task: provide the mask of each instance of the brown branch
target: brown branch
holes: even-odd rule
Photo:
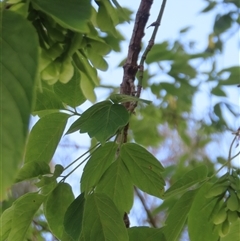
[[[134,189],[136,193],[136,194],[140,200],[148,217],[148,220],[151,225],[155,228],[157,228],[157,224],[156,226],[155,221],[152,215],[150,210],[149,210],[147,206],[144,198],[141,194],[139,190],[135,187],[134,188]]]
[[[147,21],[148,21],[149,13],[153,0],[141,0],[141,2],[138,11],[137,11],[135,23],[132,35],[129,46],[127,58],[125,63],[123,67],[124,71],[123,80],[122,79],[121,90],[121,94],[131,95],[135,96],[135,91],[134,82],[136,74],[138,70],[138,66],[137,62],[141,48],[141,42],[144,35],[144,31]],[[128,104],[126,107],[128,107],[129,103]]]
[[[138,66],[137,62],[141,48],[141,42],[144,35],[144,30],[150,14],[149,13],[153,0],[141,0],[141,2],[136,15],[136,18],[132,35],[129,46],[127,58],[125,63],[123,67],[124,71],[123,79],[121,85],[120,93],[128,95],[135,96],[136,92],[134,84],[135,77],[138,70]],[[127,124],[124,128],[122,135],[123,135],[123,143],[127,142],[127,136],[129,124],[128,126]],[[130,108],[134,110],[134,109],[135,108],[130,106],[130,102],[124,103],[124,107],[125,106],[128,111]]]

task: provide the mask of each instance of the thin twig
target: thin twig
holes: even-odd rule
[[[230,171],[231,165],[231,159],[232,161],[231,157],[232,149],[234,143],[238,136],[236,134],[235,137],[234,137],[232,142],[231,143],[229,150],[228,157],[228,171]]]
[[[145,50],[141,58],[139,67],[139,71],[138,88],[137,95],[135,95],[139,98],[141,93],[142,85],[143,76],[144,68],[144,63],[146,58],[148,54],[152,48],[154,44],[156,36],[158,29],[161,24],[162,17],[164,12],[167,0],[163,0],[160,10],[159,14],[156,21],[149,26],[154,26],[154,30],[150,39],[148,45]]]
[[[77,158],[67,166],[64,168],[64,171],[74,164],[75,163],[84,156],[91,151],[99,147],[100,145],[100,143],[97,143],[96,145],[91,148],[87,151]]]
[[[149,223],[155,228],[157,228],[157,224],[156,226],[155,221],[150,210],[149,210],[147,206],[144,198],[141,194],[139,190],[135,187],[134,188],[134,189],[143,206],[148,217]]]

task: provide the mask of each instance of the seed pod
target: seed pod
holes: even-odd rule
[[[228,210],[227,214],[227,218],[230,223],[233,223],[237,221],[238,219],[238,212],[236,211],[232,211]]]
[[[228,220],[226,219],[222,224],[221,228],[221,232],[223,236],[226,236],[228,234],[230,227]]]
[[[223,205],[220,209],[218,213],[213,217],[213,223],[217,225],[222,223],[226,220],[227,216],[227,213],[225,209],[225,205]]]
[[[72,77],[73,77],[74,73],[74,68],[72,64],[71,58],[68,58],[62,63],[60,75],[59,77],[59,81],[62,83],[66,83],[69,82]]]
[[[230,196],[228,198],[226,202],[227,206],[228,209],[232,211],[237,211],[239,207],[239,201],[237,196],[234,190],[230,189],[229,190]]]
[[[209,189],[205,196],[206,198],[210,198],[218,196],[226,192],[227,188],[229,184],[224,182],[225,183],[214,185]]]

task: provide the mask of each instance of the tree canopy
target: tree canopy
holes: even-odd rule
[[[0,80],[1,98],[0,193],[0,241],[45,240],[49,238],[65,241],[136,241],[171,241],[187,239],[194,241],[225,241],[240,240],[240,166],[233,161],[240,155],[238,144],[240,131],[230,120],[239,120],[239,103],[230,102],[229,94],[232,89],[239,87],[240,69],[238,65],[223,67],[219,64],[219,57],[223,54],[225,45],[239,31],[240,19],[239,15],[240,5],[239,0],[205,1],[206,7],[200,10],[201,15],[211,13],[215,16],[211,33],[206,40],[206,48],[200,51],[195,49],[195,43],[185,37],[191,27],[179,29],[179,38],[159,42],[155,41],[158,29],[164,24],[164,11],[168,3],[164,0],[156,5],[159,11],[153,23],[148,23],[153,1],[139,0],[134,13],[114,0],[53,0],[1,0],[1,28],[0,32],[1,54],[0,62],[1,70]],[[59,163],[52,162],[53,157],[65,139],[77,134],[79,146],[84,132],[92,140],[89,149],[75,159]],[[122,70],[122,83],[118,87],[111,81],[107,84],[102,84],[101,71],[108,71],[108,56],[114,53],[124,53],[125,58],[118,65]],[[234,135],[227,140],[228,152],[225,156],[220,155],[217,148],[211,154],[205,150],[218,138],[224,137],[226,132]],[[208,105],[203,115],[196,116],[196,98],[204,88],[209,99]],[[133,24],[128,50],[121,49],[121,44],[126,40],[118,28],[127,22]],[[130,211],[136,207],[137,197],[142,206],[141,210],[145,215],[138,226],[132,225]],[[77,178],[81,188],[76,196],[71,184],[65,180],[84,165],[82,175]],[[108,95],[98,102],[99,88],[108,89]],[[150,39],[143,39],[147,26],[152,32]],[[151,95],[151,101],[143,96],[143,89]],[[30,128],[31,117],[35,117],[36,123]]]

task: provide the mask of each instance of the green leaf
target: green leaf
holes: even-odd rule
[[[168,49],[169,47],[169,43],[166,41],[163,42],[159,44],[156,44],[153,46],[146,59],[146,63],[149,64],[155,62],[166,60],[172,60],[176,57],[174,57],[174,53],[170,50]],[[162,54],[159,54],[160,53]]]
[[[208,171],[207,167],[205,165],[201,165],[188,172],[181,178],[177,181],[165,192],[164,197],[167,198],[180,193],[190,187],[197,183],[198,183],[206,179]]]
[[[151,101],[139,98],[132,96],[121,94],[112,94],[111,93],[110,98],[114,103],[122,103],[134,101],[138,102],[138,101],[142,102],[146,104],[150,104],[153,102]]]
[[[89,30],[87,26],[87,22],[88,22],[91,16],[91,4],[89,0],[70,0],[66,1],[58,0],[51,1],[45,0],[32,0],[33,5],[35,8],[40,10],[53,17],[56,22],[57,22],[64,27],[68,28],[74,31],[86,33]]]
[[[205,7],[202,11],[201,9],[201,13],[205,13],[211,11],[214,7],[215,9],[215,7],[217,4],[217,2],[209,2],[207,7]]]
[[[123,219],[123,215],[119,213],[118,209],[115,206],[112,200],[104,194],[96,193],[87,197],[85,204],[84,211],[82,233],[83,231],[84,240],[90,241],[103,240],[126,241],[130,240],[128,238],[127,230],[124,224]]]
[[[165,234],[166,240],[170,240],[173,241],[177,240],[177,239],[182,231],[187,219],[187,217],[193,201],[198,190],[192,190],[194,191],[189,191],[184,194],[176,203],[170,211],[168,216],[165,222],[165,225],[163,229],[163,233]]]
[[[129,241],[167,241],[163,233],[163,229],[144,227],[133,227],[128,229],[129,239]]]
[[[84,168],[83,173],[81,179],[81,192],[83,192],[88,193],[99,181],[103,174],[114,160],[115,158],[116,153],[117,149],[117,144],[113,142],[109,142],[104,145],[105,146],[101,146],[95,151],[94,151]]]
[[[103,55],[107,55],[111,50],[111,48],[102,38],[97,40],[93,39],[88,39],[88,42],[87,43],[91,45],[92,49],[99,54],[105,56]]]
[[[214,32],[217,36],[218,35],[224,32],[230,28],[232,24],[233,20],[230,13],[227,13],[227,14],[220,16],[219,13],[216,17],[216,19],[214,25]]]
[[[64,223],[64,216],[68,207],[72,202],[74,200],[74,196],[70,185],[66,183],[59,183],[57,187],[51,192],[46,201],[44,204],[44,213],[48,223],[49,227],[53,233],[57,238],[61,240],[63,234],[64,228],[63,221]]]
[[[80,87],[80,76],[79,71],[75,69],[74,74],[74,75],[70,81],[68,83],[64,84],[58,81],[53,87],[56,94],[63,102],[72,107],[76,107],[80,105],[85,102],[86,99]]]
[[[35,107],[33,112],[37,112],[43,110],[60,109],[64,109],[62,102],[53,92],[43,87],[42,92],[38,91],[37,92],[36,102]]]
[[[129,18],[129,17],[125,11],[127,9],[123,9],[119,3],[117,2],[119,1],[113,0],[112,1],[117,8],[120,13],[122,17],[124,17],[125,20],[128,20]],[[129,23],[130,23],[130,21],[126,21]]]
[[[164,188],[165,183],[162,177],[161,173],[164,169],[160,162],[150,153],[142,147],[134,143],[127,143],[123,144],[120,150],[120,156],[130,173],[133,183],[143,191],[160,198],[163,196]]]
[[[78,240],[80,236],[80,234],[82,230],[82,224],[84,207],[85,201],[84,197],[84,193],[82,193],[73,201],[67,209],[67,210],[64,217],[64,226],[65,230],[74,240]]]
[[[1,122],[0,134],[2,142],[0,146],[1,160],[0,158],[2,174],[0,180],[0,185],[1,189],[0,196],[0,200],[5,196],[7,188],[12,184],[17,172],[19,165],[22,161],[24,147],[28,130],[29,120],[32,107],[34,88],[35,90],[35,82],[38,65],[38,38],[35,30],[31,23],[25,19],[20,15],[10,11],[5,10],[1,12],[0,38],[1,46],[1,56],[0,60],[1,70],[0,86],[1,90],[0,100],[1,106],[0,116]]]
[[[97,185],[96,192],[103,193],[105,193],[115,204],[118,209],[119,210],[123,212],[121,213],[127,212],[127,214],[130,210],[133,204],[133,199],[134,195],[133,184],[131,180],[131,178],[127,169],[121,158],[118,158],[105,172]]]
[[[211,93],[215,95],[220,96],[226,97],[227,96],[225,92],[225,91],[222,90],[221,86],[217,85],[219,86],[217,86],[211,90]]]
[[[41,178],[40,176],[40,181],[37,183],[35,183],[36,186],[40,188],[41,188],[41,194],[45,196],[47,196],[55,189],[58,184],[55,177],[53,176],[50,177],[46,176],[42,176]]]
[[[238,220],[236,222],[232,223],[231,223],[229,232],[225,237],[221,238],[221,240],[219,241],[240,241],[240,237],[239,233],[240,229],[240,220],[238,217]]]
[[[20,241],[24,240],[24,238],[29,227],[32,221],[34,214],[36,213],[40,206],[43,202],[45,198],[44,196],[36,193],[27,193],[16,200],[13,205],[12,223],[10,232],[7,240],[10,241]]]
[[[116,134],[117,130],[127,124],[129,119],[129,115],[127,111],[124,106],[117,104],[113,104],[109,101],[104,101],[96,104],[91,107],[84,112],[78,120],[73,123],[67,132],[67,134],[80,130],[80,133],[88,133],[90,137],[96,137],[97,140],[103,143],[110,137]]]
[[[188,220],[188,224],[189,236],[191,241],[217,241],[219,237],[218,238],[218,234],[217,229],[214,229],[214,225],[212,221],[209,217],[212,210],[216,203],[217,199],[215,201],[211,201],[211,204],[209,199],[205,197],[207,191],[208,191],[212,184],[208,183],[205,183],[201,188],[196,195],[189,213]]]
[[[234,66],[232,67],[226,68],[221,70],[221,71],[218,72],[218,75],[220,75],[224,73],[225,74],[226,72],[230,73],[230,75],[226,80],[224,79],[219,82],[223,85],[235,85],[239,84],[240,68],[239,66]]]
[[[97,53],[96,50],[90,47],[88,47],[87,50],[87,54],[89,59],[94,67],[100,70],[105,71],[108,69],[108,64],[104,58],[99,54],[98,55],[98,51]]]
[[[113,36],[117,37],[117,32],[114,25],[111,15],[111,14],[108,10],[105,5],[105,2],[102,2],[98,1],[98,5],[99,7],[97,15],[97,24],[101,31],[111,33]],[[117,17],[117,14],[116,15]]]
[[[14,208],[12,205],[11,207],[5,210],[2,214],[0,218],[0,225],[1,229],[0,236],[0,241],[8,240],[7,239],[7,238],[11,230],[12,225],[12,221]]]
[[[15,180],[17,182],[18,182],[36,177],[40,175],[49,174],[51,173],[50,170],[49,164],[45,162],[38,162],[32,161],[34,162],[29,162],[24,164],[23,166],[19,171]]]
[[[80,86],[81,89],[86,99],[87,99],[93,103],[96,101],[96,95],[94,91],[94,87],[95,87],[94,85],[87,75],[83,72],[79,71],[81,77]]]
[[[34,126],[31,131],[30,134],[26,149],[25,163],[30,162],[44,162],[48,163],[50,162],[58,144],[60,140],[66,125],[69,115],[64,113],[55,113],[44,116],[40,119]]]
[[[99,80],[97,74],[97,70],[93,67],[91,65],[89,62],[89,61],[82,53],[78,52],[73,57],[75,63],[78,69],[86,75],[91,83],[95,86],[99,85]]]

